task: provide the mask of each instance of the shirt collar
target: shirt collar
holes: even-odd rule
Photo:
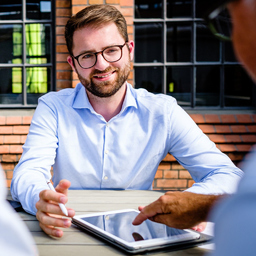
[[[82,84],[80,83],[76,86],[75,90],[77,90],[77,91],[73,104],[73,108],[79,109],[84,108],[86,108],[94,112],[94,110],[90,103],[87,95],[86,90]],[[123,104],[121,111],[122,113],[126,108],[130,107],[134,107],[137,108],[137,104],[135,98],[132,86],[128,83],[127,82],[127,86],[125,98]]]

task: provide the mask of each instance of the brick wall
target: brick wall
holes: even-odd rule
[[[215,142],[217,147],[230,157],[233,162],[238,165],[245,155],[256,142],[256,114],[225,115],[205,114],[206,115],[196,114],[192,114],[190,115],[202,130]],[[22,146],[25,142],[32,116],[0,116],[0,160],[6,175],[8,187],[10,186],[14,167],[17,163],[22,153]],[[188,171],[178,164],[174,157],[172,155],[168,154],[160,164],[153,183],[153,188],[157,190],[183,190],[189,187],[194,183]]]

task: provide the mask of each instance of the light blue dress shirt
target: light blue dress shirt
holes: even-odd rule
[[[242,169],[244,170],[245,174],[238,187],[236,194],[225,200],[215,207],[211,218],[215,223],[215,236],[214,240],[215,244],[215,250],[210,256],[230,256],[228,255],[237,256],[255,256],[256,254],[255,236],[256,228],[256,148],[253,149],[255,150],[250,153],[250,157],[246,157]]]
[[[58,92],[50,92],[39,99],[39,103],[32,120],[28,136],[23,148],[23,154],[14,171],[11,187],[12,197],[21,202],[24,209],[33,214],[36,212],[35,204],[38,200],[40,191],[48,188],[45,181],[51,179],[50,169],[53,165],[54,174],[52,178],[55,186],[63,179],[71,180],[71,189],[151,189],[153,180],[159,164],[169,151],[190,173],[193,179],[197,182],[188,191],[199,193],[209,193],[214,194],[234,192],[242,174],[241,170],[234,166],[230,159],[216,148],[215,144],[207,138],[184,110],[176,104],[176,100],[172,97],[160,94],[156,95],[148,92],[143,89],[135,89],[127,83],[126,95],[120,113],[107,122],[102,116],[95,112],[88,99],[85,88],[79,83],[75,89],[65,89]]]

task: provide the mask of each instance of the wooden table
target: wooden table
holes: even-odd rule
[[[41,229],[35,216],[30,215],[24,212],[19,212],[19,214],[28,227],[36,243],[40,256],[78,256],[82,255],[91,256],[127,255],[126,253],[106,243],[99,239],[81,231],[73,225],[69,229],[65,229],[63,238],[58,239],[52,238],[46,235]],[[76,212],[76,214],[83,214],[88,213],[130,208],[137,209],[139,205],[145,205],[157,199],[158,197],[164,193],[156,191],[133,191],[91,190],[71,190],[69,193],[69,200],[66,206],[73,208]],[[197,247],[175,251],[168,249],[161,251],[147,253],[146,255],[164,256],[165,255],[178,256],[195,255],[200,256],[210,251],[209,250]]]

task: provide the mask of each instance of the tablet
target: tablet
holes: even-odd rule
[[[83,229],[92,233],[104,239],[129,253],[135,253],[153,250],[171,246],[184,245],[193,243],[200,239],[200,233],[190,230],[175,229],[162,224],[156,223],[149,220],[144,221],[141,225],[135,226],[131,223],[139,212],[133,209],[128,209],[124,210],[104,212],[91,214],[79,215],[73,216],[72,223]]]

